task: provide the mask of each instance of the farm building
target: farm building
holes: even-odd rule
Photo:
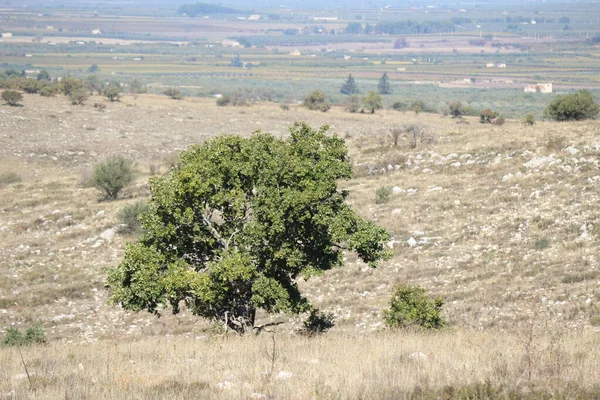
[[[487,68],[491,68],[495,67],[495,64],[493,63],[487,63],[486,66]]]
[[[552,83],[539,83],[537,84],[529,85],[524,88],[524,92],[529,93],[551,93],[553,92]]]
[[[501,64],[497,64],[497,68],[507,68],[507,65],[504,63],[499,63]]]
[[[101,30],[99,29],[94,29],[93,31],[92,29],[92,34],[94,35],[98,35],[102,34]]]
[[[13,34],[12,33],[4,32],[6,33],[2,33],[1,36],[3,38],[9,38],[13,37]]]

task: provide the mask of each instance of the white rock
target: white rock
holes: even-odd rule
[[[71,314],[62,314],[64,315],[59,315],[55,316],[50,320],[54,323],[56,323],[66,321],[71,321],[75,319],[76,317],[75,315]]]
[[[264,394],[258,393],[252,393],[250,397],[253,399],[265,399],[268,397]]]
[[[276,379],[281,380],[285,380],[290,379],[293,375],[293,373],[288,371],[281,371],[277,374]]]
[[[392,193],[395,194],[399,194],[403,192],[404,191],[400,188],[396,186],[395,185],[392,189]]]
[[[457,161],[458,162],[454,162],[449,165],[453,167],[457,168],[455,167],[460,167],[461,165],[461,163]]]
[[[408,358],[412,360],[424,361],[427,360],[428,356],[421,352],[413,352],[408,355]]]
[[[100,237],[101,238],[107,241],[112,241],[115,235],[116,231],[116,229],[115,228],[111,228],[106,230],[99,235]]]
[[[25,373],[21,373],[23,374],[17,374],[12,376],[11,379],[16,381],[21,380],[28,379],[28,375]],[[35,372],[30,372],[29,375],[30,378],[32,378],[36,376]]]
[[[562,150],[572,155],[575,155],[580,152],[578,149],[572,146],[570,146]]]
[[[412,237],[407,240],[407,243],[410,248],[411,246],[411,248],[416,246],[417,245],[417,241]]]
[[[400,209],[393,209],[391,213],[391,215],[398,215],[402,214],[402,210]]]
[[[513,178],[514,177],[512,173],[510,173],[508,174],[503,176],[502,179],[503,183],[505,181],[507,181]]]
[[[393,165],[389,164],[387,167],[388,171],[390,171],[394,170],[394,169]]]
[[[523,164],[526,168],[539,168],[543,166],[548,166],[558,162],[560,161],[552,156],[554,155],[549,156],[535,157]]]

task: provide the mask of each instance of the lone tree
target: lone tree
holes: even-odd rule
[[[494,120],[498,117],[499,113],[495,111],[493,111],[489,108],[480,111],[480,123],[493,123]]]
[[[565,95],[557,95],[548,106],[544,112],[544,117],[559,121],[566,121],[592,119],[597,117],[600,111],[599,107],[594,101],[592,94],[586,90],[581,90],[576,93]]]
[[[2,92],[2,99],[10,106],[18,106],[21,101],[22,101],[23,97],[23,95],[19,92],[11,90],[6,90]]]
[[[389,254],[383,247],[390,235],[383,229],[357,215],[345,201],[349,192],[337,190],[337,180],[351,178],[352,170],[344,140],[326,135],[327,126],[316,131],[304,123],[297,123],[290,128],[290,138],[283,140],[259,131],[249,138],[222,136],[192,147],[181,155],[181,166],[172,170],[168,175],[151,180],[151,198],[148,211],[140,217],[145,233],[139,241],[128,245],[121,264],[109,270],[107,283],[112,301],[132,311],[146,310],[157,315],[168,305],[177,314],[183,301],[193,314],[215,321],[241,334],[251,332],[254,328],[256,311],[298,313],[312,310],[310,303],[299,291],[297,278],[307,278],[343,264],[342,249],[356,252],[361,259],[373,267]]]
[[[241,60],[241,59],[239,55],[236,55],[231,61],[229,66],[232,67],[238,68],[242,68],[244,67],[244,63]]]
[[[462,116],[468,112],[467,107],[463,105],[460,101],[457,101],[453,102],[448,105],[450,113],[453,119],[454,118],[462,118]]]
[[[112,85],[103,90],[103,94],[109,101],[114,102],[120,99],[120,87],[115,85]]]
[[[384,72],[379,81],[378,84],[377,91],[378,89],[379,94],[384,95],[391,94],[392,90],[391,91],[391,86],[386,72]]]
[[[331,106],[326,99],[326,95],[323,91],[315,90],[305,97],[303,105],[312,110],[319,110],[325,112],[329,110]]]
[[[340,90],[341,93],[348,95],[356,94],[360,92],[358,86],[355,81],[355,80],[350,73],[345,83],[342,86]]]
[[[380,94],[374,91],[370,91],[363,99],[363,104],[366,111],[367,109],[370,113],[374,114],[376,110],[383,108],[382,101]]]

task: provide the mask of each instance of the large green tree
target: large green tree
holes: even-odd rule
[[[169,305],[176,314],[182,302],[196,315],[216,321],[240,333],[250,332],[254,328],[256,311],[297,313],[312,310],[310,303],[299,291],[297,279],[319,274],[343,263],[342,249],[353,251],[371,267],[387,256],[384,246],[390,235],[383,229],[357,215],[345,202],[349,192],[337,190],[337,181],[351,178],[352,170],[344,140],[326,134],[327,126],[316,131],[303,123],[297,123],[290,128],[290,136],[286,141],[259,131],[249,138],[223,136],[192,147],[181,155],[181,165],[166,176],[152,179],[151,185],[152,196],[148,210],[141,218],[144,234],[139,241],[128,245],[121,263],[109,271],[107,282],[112,301],[130,310],[157,313]]]
[[[379,81],[378,84],[377,91],[378,89],[379,94],[384,95],[391,94],[392,91],[391,88],[390,82],[386,72],[384,72]]]
[[[565,95],[557,95],[548,106],[544,112],[544,117],[559,121],[566,121],[592,119],[597,117],[600,112],[600,107],[596,104],[592,95],[588,90],[581,90],[576,93]]]

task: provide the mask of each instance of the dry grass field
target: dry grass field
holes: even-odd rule
[[[288,111],[270,102],[244,107],[217,107],[214,100],[190,98],[179,101],[151,95],[128,96],[98,112],[92,105],[104,99],[92,97],[85,106],[72,106],[62,95],[52,99],[26,95],[23,108],[0,105],[0,338],[8,327],[24,327],[40,320],[51,343],[47,346],[23,349],[23,358],[32,376],[28,381],[17,349],[0,347],[0,398],[337,398],[494,398],[538,396],[542,391],[557,393],[558,398],[597,398],[599,377],[600,275],[598,253],[600,243],[599,186],[600,126],[597,121],[574,123],[539,122],[530,128],[513,119],[502,126],[484,125],[468,117],[464,122],[439,115],[380,111],[375,114],[349,114],[338,106],[326,113],[312,112],[293,104]],[[347,253],[346,266],[300,284],[316,306],[337,316],[337,326],[324,337],[312,339],[292,335],[301,318],[285,316],[260,316],[260,322],[280,321],[274,340],[277,358],[271,366],[272,343],[270,333],[252,339],[211,336],[209,325],[186,314],[157,318],[148,314],[130,314],[106,304],[102,268],[119,262],[124,244],[135,237],[119,234],[117,212],[124,206],[149,197],[147,181],[151,174],[166,172],[180,150],[218,134],[248,135],[259,129],[283,136],[294,121],[306,121],[314,127],[325,125],[347,142],[357,177],[340,185],[351,191],[350,202],[364,216],[391,231],[394,257],[372,270]],[[452,327],[440,334],[382,333],[381,313],[396,282],[418,284],[445,300],[444,315]],[[101,193],[85,184],[95,163],[114,153],[136,160],[138,177],[116,202],[98,201]],[[419,142],[413,149],[404,135],[394,147],[390,131],[408,124],[420,124],[434,142]],[[390,201],[379,205],[374,200],[378,187],[392,187]]]

